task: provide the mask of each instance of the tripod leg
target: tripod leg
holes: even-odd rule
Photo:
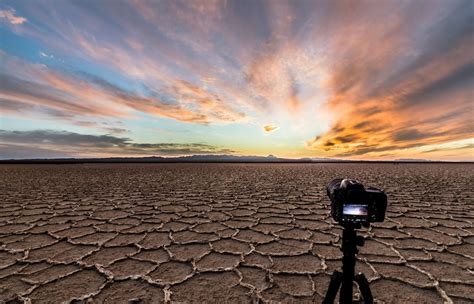
[[[364,304],[373,304],[373,298],[368,281],[363,273],[358,273],[354,278],[354,280],[358,283],[360,291],[364,300]]]
[[[338,271],[334,271],[334,272],[331,277],[331,278],[325,297],[323,301],[323,304],[333,304],[340,286],[342,281],[342,275],[343,274]]]

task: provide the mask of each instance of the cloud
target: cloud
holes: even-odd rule
[[[338,136],[334,138],[334,142],[335,141],[339,143],[349,143],[355,141],[361,137],[357,134],[349,134],[342,136]]]
[[[87,146],[100,147],[109,147],[126,146],[129,139],[116,137],[109,135],[87,135],[64,131],[46,130],[18,131],[0,130],[0,141],[10,143],[36,144],[59,145]]]
[[[24,145],[6,144],[0,143],[0,159],[24,159],[47,158],[65,158],[72,157],[72,154],[59,150],[41,148]]]
[[[451,147],[443,147],[426,150],[421,152],[422,153],[444,152],[448,151],[465,150],[472,152],[474,148],[474,144],[470,143],[472,144],[461,145],[463,146]]]
[[[61,110],[72,115],[107,115],[107,111],[102,111],[98,108],[81,104],[78,99],[75,99],[74,96],[69,96],[62,91],[50,86],[21,79],[14,76],[2,73],[0,76],[0,81],[2,84],[2,98],[6,100],[15,101],[18,107],[24,106],[30,108],[35,105],[41,106],[53,110]],[[11,110],[14,107],[8,106]]]
[[[200,112],[205,114],[217,121],[225,121],[232,122],[239,121],[245,118],[245,114],[236,110],[232,106],[222,102],[222,98],[216,93],[212,92],[207,89],[192,84],[183,80],[177,80],[169,87],[164,90],[169,96],[173,96],[176,100],[180,100],[184,104],[189,104],[198,107]]]
[[[417,140],[421,140],[427,138],[433,137],[436,133],[431,131],[429,132],[422,132],[417,129],[404,129],[394,133],[393,136],[394,141],[404,142]]]
[[[23,17],[16,16],[15,14],[15,10],[11,9],[3,9],[5,10],[0,10],[0,18],[13,25],[20,25],[28,21],[27,20],[27,19]]]
[[[221,124],[235,124],[237,128],[245,124],[260,127],[271,118],[273,124],[286,127],[281,136],[281,142],[305,142],[304,147],[290,147],[312,155],[330,156],[335,155],[374,157],[397,153],[401,149],[412,151],[418,147],[472,137],[473,55],[474,13],[471,0],[401,2],[397,1],[233,1],[176,1],[88,2],[80,5],[69,1],[35,4],[16,1],[15,8],[29,19],[21,29],[21,35],[66,61],[64,67],[40,57],[51,66],[28,62],[4,53],[1,68],[5,90],[0,96],[1,112],[22,117],[43,115],[78,125],[93,121],[88,125],[98,133],[123,134],[104,128],[103,120],[130,119],[140,120],[144,113],[180,123],[219,126],[208,130],[216,135],[222,131]]]
[[[355,13],[349,17],[354,19],[354,30],[348,33],[344,49],[334,49],[335,55],[327,87],[331,92],[328,99],[328,107],[333,114],[335,124],[327,131],[306,142],[307,148],[324,152],[330,155],[350,157],[364,155],[375,157],[387,151],[410,150],[414,152],[417,147],[441,143],[452,140],[461,140],[471,137],[474,126],[469,114],[472,100],[474,76],[472,49],[473,45],[472,36],[474,31],[471,26],[467,26],[474,17],[472,10],[463,10],[469,3],[465,1],[454,1],[450,3],[436,2],[419,15],[417,5],[400,5],[394,8],[397,12],[404,12],[396,18],[390,18],[384,21],[380,20],[384,14],[376,14],[379,10],[384,11],[387,7],[377,5],[369,9],[364,6],[361,14]],[[384,25],[375,29],[361,17],[368,13],[373,22]],[[338,36],[336,32],[333,44],[339,46]],[[415,20],[427,26],[415,26]]]
[[[60,113],[62,119],[67,113],[68,117],[80,120],[81,116],[119,117],[120,118],[133,116],[133,111],[141,112],[189,123],[206,124],[218,122],[232,122],[242,120],[245,114],[224,103],[219,95],[185,81],[177,80],[170,86],[162,88],[159,94],[154,94],[154,90],[150,90],[148,96],[121,88],[100,77],[83,73],[67,73],[57,71],[43,65],[28,63],[5,53],[1,53],[5,64],[0,71],[0,78],[3,90],[1,96],[4,100],[15,101],[17,105],[13,106],[5,101],[1,104],[9,111],[19,110],[26,111],[38,111],[48,114]]]
[[[231,154],[236,152],[233,150],[212,145],[200,143],[137,143],[126,137],[119,137],[108,134],[102,135],[81,134],[67,131],[45,130],[18,131],[6,130],[0,130],[0,158],[51,157],[61,157],[64,155],[76,157],[94,155],[179,155],[206,154]],[[17,153],[12,152],[16,149]]]
[[[53,59],[54,57],[53,55],[49,55],[42,51],[39,52],[41,53],[39,53],[41,57],[49,58]]]
[[[101,3],[90,4],[90,7],[73,5],[66,2],[56,5],[55,9],[68,16],[68,22],[54,17],[48,7],[23,7],[39,27],[29,29],[28,34],[60,52],[71,54],[116,71],[133,81],[162,92],[174,87],[181,81],[201,88],[218,97],[212,99],[214,117],[207,118],[208,122],[231,122],[243,120],[248,112],[257,119],[276,111],[289,111],[295,114],[294,120],[302,120],[297,115],[305,102],[298,89],[299,83],[309,72],[308,65],[314,60],[310,54],[299,54],[287,49],[281,42],[290,40],[293,10],[285,5],[260,2],[251,4],[237,2],[208,1],[204,3],[191,1],[150,2],[119,2],[105,8]],[[186,99],[177,99],[177,102],[189,108]],[[95,10],[104,17],[89,14],[90,8]],[[201,111],[206,112],[210,107],[201,105]],[[265,47],[264,52],[259,51],[258,47]],[[265,28],[265,30],[254,31],[255,28]],[[204,119],[198,119],[199,123],[206,123]],[[248,14],[249,9],[255,13]]]
[[[275,131],[279,129],[279,127],[274,125],[266,125],[264,126],[263,127],[264,131],[267,133],[269,133]]]
[[[103,128],[108,132],[112,134],[123,134],[128,132],[128,130],[123,128],[107,127]]]
[[[408,107],[411,103],[420,103],[429,104],[431,99],[432,101],[435,96],[444,95],[450,95],[454,91],[465,88],[472,93],[474,93],[474,89],[472,89],[474,85],[474,63],[471,62],[458,68],[450,73],[430,83],[423,87],[408,94],[403,97],[402,103]]]

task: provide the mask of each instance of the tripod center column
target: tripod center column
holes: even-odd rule
[[[342,284],[340,294],[340,303],[352,303],[352,296],[353,284],[355,269],[355,256],[357,252],[356,241],[356,231],[351,227],[345,227],[343,231],[342,247],[341,249],[343,253],[343,257],[342,274],[343,272]]]

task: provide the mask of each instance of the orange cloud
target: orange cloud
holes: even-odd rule
[[[239,121],[245,118],[245,113],[238,111],[232,106],[223,102],[221,97],[217,93],[211,92],[205,88],[199,87],[183,80],[177,80],[168,90],[173,96],[183,104],[189,104],[190,106],[194,106],[198,108],[200,113],[207,115],[214,121],[223,121],[234,122]]]
[[[274,125],[265,125],[263,128],[265,132],[269,133],[275,131],[279,129],[279,127]]]
[[[460,27],[437,20],[432,21],[437,29],[424,33],[423,40],[417,42],[421,50],[414,49],[415,45],[410,42],[408,32],[413,26],[404,19],[396,18],[379,23],[384,27],[367,29],[371,26],[363,22],[339,42],[337,37],[333,42],[334,54],[329,77],[325,83],[326,88],[329,92],[327,107],[333,115],[334,123],[331,129],[305,142],[307,148],[329,156],[348,157],[382,157],[389,152],[399,153],[403,150],[412,151],[419,147],[470,138],[474,127],[472,120],[472,83],[474,72],[472,48],[474,46],[469,32]],[[456,17],[448,14],[443,18],[460,18],[459,23],[467,22],[469,14],[462,14]],[[444,43],[446,33],[456,38],[450,46]]]

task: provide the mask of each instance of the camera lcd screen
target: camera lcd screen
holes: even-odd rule
[[[343,206],[343,215],[358,216],[367,216],[368,214],[368,205],[352,204],[347,204]]]

